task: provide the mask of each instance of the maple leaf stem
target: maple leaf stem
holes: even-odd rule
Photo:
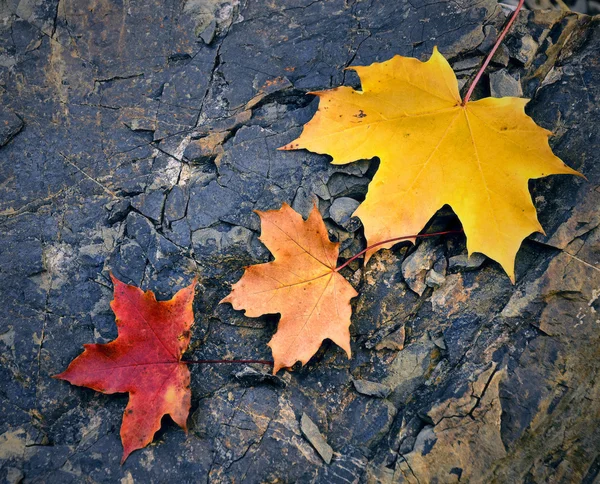
[[[463,107],[468,102],[475,88],[499,46],[503,40],[516,18],[524,3],[524,0],[520,0],[516,8],[511,17],[498,37],[494,45],[478,72],[471,84],[461,104]]]
[[[344,263],[340,266],[335,269],[336,272],[338,272],[352,262],[370,250],[374,248],[388,243],[393,242],[415,238],[425,238],[444,235],[452,234],[456,234],[463,233],[463,228],[458,230],[452,230],[448,231],[436,232],[425,234],[408,235],[389,239],[382,241],[367,247],[349,259]]]
[[[234,364],[249,364],[253,363],[262,364],[273,366],[275,362],[267,360],[181,360],[181,363],[190,364],[225,364],[229,363]]]

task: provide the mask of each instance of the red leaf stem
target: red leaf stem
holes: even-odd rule
[[[466,94],[464,99],[461,103],[464,107],[470,98],[483,73],[489,64],[493,56],[510,28],[516,19],[516,18],[524,3],[524,0],[520,0],[514,12],[502,31],[499,36],[497,40],[471,84]]]
[[[368,251],[374,248],[388,243],[393,242],[415,238],[425,238],[443,235],[452,234],[456,234],[463,233],[463,228],[458,230],[454,230],[438,232],[431,233],[425,234],[409,235],[388,239],[377,243],[367,247],[352,257],[343,264],[335,269],[336,272],[338,272],[352,262]]]

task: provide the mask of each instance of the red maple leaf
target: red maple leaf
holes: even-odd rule
[[[186,431],[186,422],[191,404],[190,373],[187,364],[181,362],[181,358],[190,343],[190,329],[194,322],[192,306],[196,281],[181,290],[169,301],[157,301],[153,291],[143,291],[120,281],[111,274],[114,285],[114,299],[110,304],[115,314],[118,333],[118,338],[107,344],[86,344],[84,352],[71,362],[66,371],[55,376],[55,378],[66,380],[75,385],[88,387],[100,392],[109,394],[121,392],[129,392],[129,401],[124,414],[120,433],[123,446],[122,464],[132,451],[145,447],[152,441],[155,433],[160,427],[162,417],[167,414]]]

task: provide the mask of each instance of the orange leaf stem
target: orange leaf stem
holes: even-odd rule
[[[367,247],[363,250],[357,254],[352,257],[343,264],[335,269],[336,272],[338,272],[352,262],[364,254],[368,251],[376,247],[392,242],[411,239],[416,238],[425,238],[443,235],[452,234],[456,234],[463,233],[463,229],[458,230],[454,230],[414,235],[409,235],[388,239],[377,243]]]
[[[516,19],[516,18],[524,3],[524,0],[520,0],[513,14],[500,34],[497,40],[471,84],[466,94],[464,99],[461,103],[463,107],[469,100],[474,90],[485,70],[489,64],[493,56],[510,28]]]

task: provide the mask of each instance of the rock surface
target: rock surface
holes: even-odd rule
[[[351,0],[257,2],[246,0],[144,0],[122,3],[47,0],[12,0],[0,4],[0,301],[0,482],[337,482],[596,482],[600,471],[600,340],[600,165],[598,161],[600,114],[600,19],[564,11],[522,12],[488,72],[503,68],[521,83],[529,115],[554,134],[550,142],[556,154],[588,178],[552,177],[530,182],[545,233],[527,239],[517,257],[517,283],[513,286],[494,261],[464,258],[465,239],[458,234],[378,252],[366,266],[345,272],[361,295],[353,301],[352,360],[330,342],[304,367],[274,379],[257,371],[223,365],[196,365],[192,370],[192,408],[187,435],[166,417],[153,445],[134,453],[121,467],[120,423],[127,396],[102,394],[52,379],[89,343],[111,341],[116,335],[109,273],[167,298],[197,276],[196,323],[187,359],[270,359],[268,343],[278,318],[249,318],[219,303],[247,265],[270,260],[259,239],[259,220],[253,210],[276,209],[285,201],[307,216],[315,198],[324,217],[341,197],[362,201],[378,163],[366,160],[342,166],[331,165],[325,155],[275,150],[296,137],[318,106],[309,91],[359,84],[356,75],[344,67],[386,60],[396,54],[427,58],[435,44],[455,66],[462,86],[472,77],[506,18],[494,0],[438,2]],[[344,258],[365,247],[361,228],[327,219],[331,235],[341,242]],[[304,413],[315,423],[333,450],[327,465],[302,433],[300,421]],[[392,390],[385,399],[357,393],[354,380],[379,382]],[[439,230],[457,226],[452,216],[440,215],[432,223]],[[488,82],[481,82],[473,98],[487,96]]]

